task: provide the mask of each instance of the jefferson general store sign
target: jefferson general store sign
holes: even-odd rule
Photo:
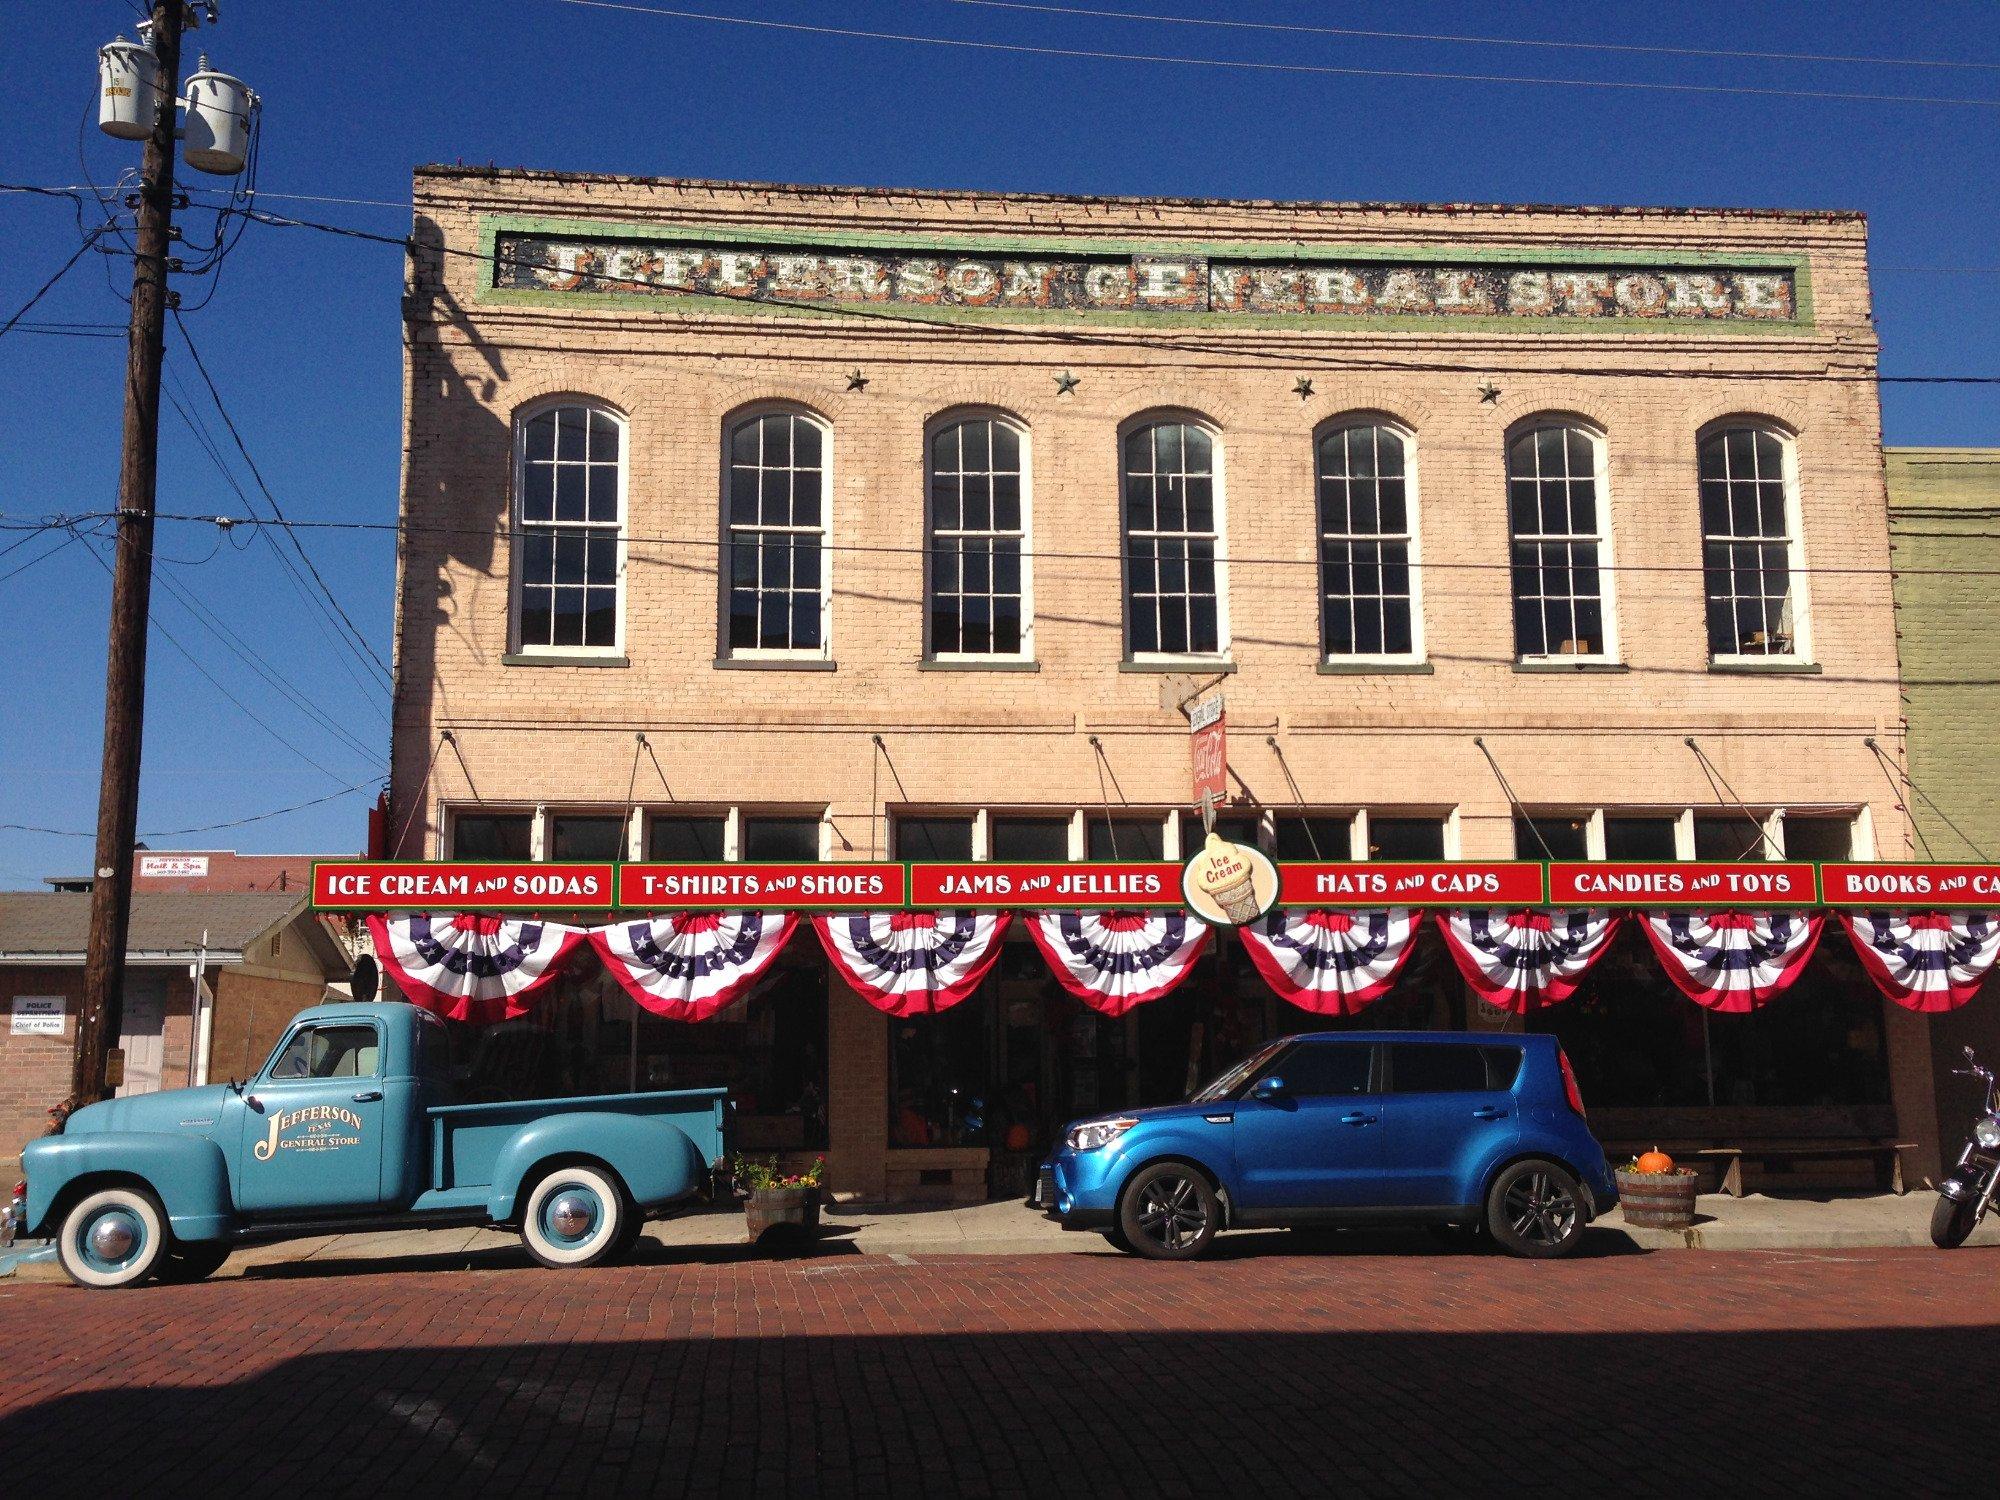
[[[1789,322],[1800,316],[1797,271],[1789,266],[1608,263],[1555,254],[1453,263],[1308,251],[1295,256],[1215,253],[1101,254],[890,253],[879,249],[718,243],[673,237],[619,238],[502,231],[494,239],[493,289],[501,291],[727,298],[828,309],[875,306],[1014,312],[1149,313],[1327,318],[1384,317],[1476,317],[1587,320],[1611,317],[1719,322]]]

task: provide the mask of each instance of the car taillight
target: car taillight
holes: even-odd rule
[[[1558,1057],[1567,1103],[1581,1117],[1588,1117],[1574,1072],[1565,1052],[1559,1047]]]

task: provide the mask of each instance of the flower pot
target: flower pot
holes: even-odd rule
[[[750,1189],[745,1206],[747,1235],[753,1243],[767,1238],[809,1238],[817,1235],[820,1221],[820,1191],[815,1187]]]
[[[1691,1169],[1679,1168],[1671,1172],[1642,1173],[1619,1170],[1616,1176],[1625,1223],[1633,1227],[1679,1229],[1690,1227],[1694,1223],[1697,1177]]]

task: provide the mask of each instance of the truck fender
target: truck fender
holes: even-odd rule
[[[621,1113],[578,1112],[561,1114],[527,1124],[505,1144],[495,1160],[488,1203],[488,1215],[497,1222],[513,1219],[523,1186],[539,1175],[539,1166],[555,1160],[585,1158],[600,1161],[618,1174],[634,1202],[644,1208],[668,1203],[696,1192],[708,1171],[690,1137],[668,1121]]]
[[[163,1203],[173,1236],[184,1241],[218,1240],[228,1233],[233,1220],[233,1202],[224,1153],[216,1142],[203,1138],[155,1134],[93,1131],[84,1134],[43,1137],[29,1143],[22,1152],[22,1167],[28,1183],[27,1233],[51,1236],[59,1226],[53,1220],[55,1210],[75,1195],[70,1191],[96,1178],[136,1180],[146,1185]]]

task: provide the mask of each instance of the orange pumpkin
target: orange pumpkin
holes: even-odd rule
[[[1669,1155],[1654,1149],[1639,1156],[1636,1160],[1634,1170],[1641,1174],[1665,1174],[1673,1171],[1675,1164]]]
[[[1032,1139],[1031,1133],[1025,1124],[1017,1123],[1009,1127],[1005,1136],[1005,1147],[1011,1151],[1024,1151],[1029,1149]]]

